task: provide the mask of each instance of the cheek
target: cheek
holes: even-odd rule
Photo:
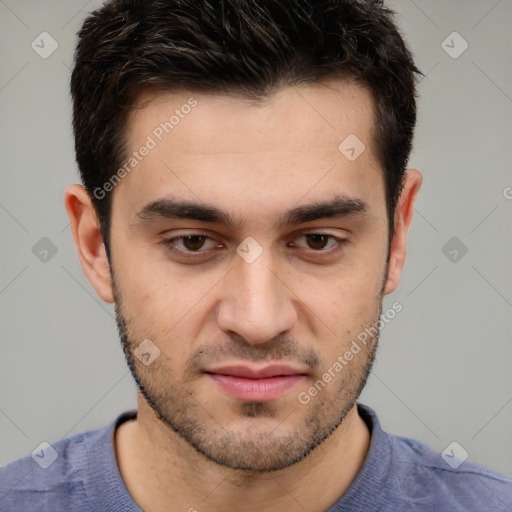
[[[196,339],[198,330],[205,321],[205,308],[207,304],[206,295],[217,280],[211,275],[185,275],[175,270],[170,272],[170,266],[160,266],[155,264],[137,268],[126,260],[123,271],[116,272],[116,282],[121,293],[125,317],[129,320],[132,335],[134,339],[143,339],[148,338],[159,345],[160,350],[167,351],[166,347],[173,346],[173,350],[177,350],[181,347],[185,348],[188,339]]]
[[[293,283],[293,275],[289,276],[294,286],[290,286],[301,300],[315,313],[317,325],[323,324],[318,329],[318,335],[330,337],[337,340],[346,339],[373,321],[378,317],[381,301],[381,291],[384,278],[384,271],[385,265],[384,258],[366,258],[360,255],[350,262],[324,273],[316,275],[310,273],[306,276],[297,274],[297,280]]]

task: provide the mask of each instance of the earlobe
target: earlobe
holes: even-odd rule
[[[417,170],[413,169],[407,171],[404,177],[403,187],[395,212],[394,222],[395,224],[395,232],[391,243],[389,256],[387,277],[384,289],[384,294],[392,293],[398,286],[406,255],[406,236],[412,220],[415,201],[421,186],[422,180],[422,174]]]
[[[83,185],[73,184],[66,189],[64,200],[66,209],[71,223],[71,229],[74,241],[83,271],[100,297],[106,302],[114,302],[113,294],[110,277],[110,267],[105,250],[98,217],[89,195]]]

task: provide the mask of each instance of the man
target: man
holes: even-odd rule
[[[384,433],[373,410],[356,402],[372,367],[382,318],[382,298],[397,288],[405,258],[406,236],[421,181],[420,171],[406,169],[416,119],[415,75],[420,74],[394,23],[391,11],[376,2],[226,1],[214,5],[196,0],[110,1],[87,18],[80,33],[71,85],[77,160],[84,185],[72,185],[66,190],[65,200],[82,269],[102,300],[115,303],[120,337],[127,361],[139,388],[137,410],[123,414],[107,428],[64,439],[52,447],[58,457],[45,469],[27,457],[1,468],[1,510],[132,511],[235,511],[509,510],[512,505],[512,480],[466,461],[454,469],[422,443]]]

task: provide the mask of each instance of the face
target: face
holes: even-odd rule
[[[262,471],[281,469],[301,460],[337,428],[360,394],[372,365],[377,339],[372,337],[350,361],[342,358],[360,332],[374,326],[379,317],[386,278],[388,235],[383,172],[374,154],[372,100],[368,91],[345,82],[283,89],[260,105],[236,97],[193,94],[146,94],[128,123],[127,152],[138,151],[137,163],[114,188],[111,230],[112,276],[120,334],[127,361],[145,399],[161,421],[209,459],[229,468]],[[178,110],[170,128],[164,124]],[[352,133],[348,146],[340,143]]]

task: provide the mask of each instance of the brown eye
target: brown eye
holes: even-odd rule
[[[181,237],[184,247],[188,250],[192,251],[196,251],[202,248],[207,237],[200,235],[191,235],[187,236]]]
[[[206,255],[211,250],[219,247],[215,240],[206,235],[200,234],[189,234],[168,239],[164,239],[161,243],[168,250],[174,253],[185,257],[202,256]]]
[[[341,248],[342,245],[347,242],[347,240],[336,237],[335,236],[323,233],[307,233],[299,236],[297,240],[303,239],[307,243],[302,244],[297,243],[292,245],[294,246],[309,249],[315,252],[332,252],[331,249]]]
[[[328,242],[330,237],[329,235],[317,234],[307,234],[309,235],[304,235],[308,242],[309,247],[313,249],[318,250],[324,249]]]

